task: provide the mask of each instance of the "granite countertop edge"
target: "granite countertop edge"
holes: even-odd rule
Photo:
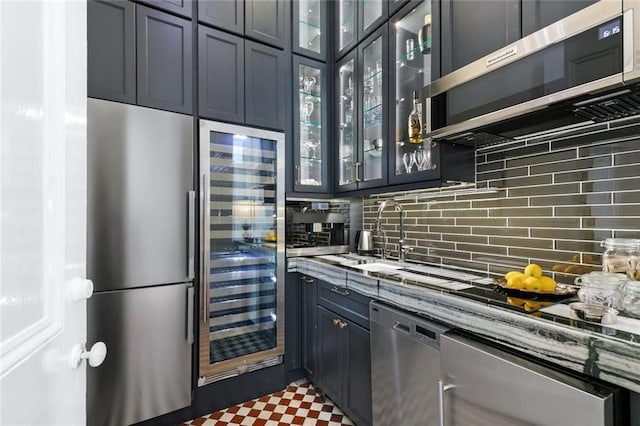
[[[443,291],[381,278],[373,278],[357,272],[350,268],[333,265],[311,258],[299,258],[289,266],[289,272],[299,272],[325,281],[329,278],[332,284],[344,285],[369,297],[427,317],[537,358],[544,362],[548,362],[622,387],[640,393],[640,343],[627,342],[614,338],[608,338],[600,334],[524,314],[513,312]],[[375,287],[366,284],[375,281],[379,284]]]

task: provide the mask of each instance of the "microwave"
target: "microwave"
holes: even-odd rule
[[[640,0],[602,0],[432,82],[427,91],[430,97],[427,105],[431,119],[430,134],[433,139],[443,139],[474,145],[538,134],[554,129],[572,127],[634,115],[640,113],[640,6]]]

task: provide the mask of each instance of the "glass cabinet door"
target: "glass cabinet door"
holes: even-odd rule
[[[356,64],[356,51],[354,51],[337,64],[336,87],[337,113],[337,133],[338,163],[337,167],[338,177],[338,184],[341,190],[355,189],[358,160],[356,131],[357,127],[355,99],[357,99],[356,90],[357,85]]]
[[[360,0],[359,5],[359,38],[362,39],[374,28],[385,20],[388,15],[389,0]]]
[[[322,60],[326,58],[327,1],[323,0],[297,0],[292,3],[294,20],[293,21],[294,36],[293,45],[294,52]]]
[[[358,11],[357,5],[359,0],[338,0],[335,5],[335,14],[336,24],[335,28],[336,34],[336,45],[339,55],[344,52],[345,52],[355,45],[357,41],[357,9]]]
[[[327,180],[328,169],[326,159],[328,152],[326,130],[327,105],[323,98],[326,98],[325,64],[298,57],[294,57],[294,68],[298,75],[298,85],[294,99],[294,114],[296,126],[294,136],[294,149],[295,165],[294,190],[300,192],[327,192],[329,188]]]
[[[402,9],[396,18],[392,20],[390,53],[392,57],[390,96],[392,100],[391,127],[392,146],[391,159],[391,182],[397,183],[426,178],[435,168],[431,142],[426,136],[429,125],[425,120],[426,114],[424,88],[431,83],[431,1],[424,1],[417,6],[411,5]]]
[[[378,181],[385,178],[386,167],[385,162],[388,141],[386,132],[387,124],[386,114],[387,106],[387,85],[386,72],[387,68],[386,26],[383,26],[360,46],[360,77],[362,81],[360,95],[360,126],[361,132],[359,138],[361,143],[362,161],[361,170],[357,178],[362,179],[361,188],[368,187],[367,182]]]
[[[284,136],[280,133],[263,131],[220,123],[200,121],[200,138],[202,181],[202,213],[203,243],[200,342],[200,367],[201,385],[237,374],[243,368],[259,368],[281,362],[284,348],[284,288],[283,284],[284,276]]]

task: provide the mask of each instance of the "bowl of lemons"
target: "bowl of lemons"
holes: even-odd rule
[[[577,293],[577,289],[571,286],[556,282],[552,277],[544,275],[542,268],[538,265],[534,263],[528,265],[521,271],[510,271],[505,274],[503,278],[496,278],[494,281],[494,288],[499,292],[513,298],[542,302],[556,301],[568,298],[573,296]]]

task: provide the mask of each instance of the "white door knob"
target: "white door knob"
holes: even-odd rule
[[[70,300],[75,303],[84,300],[88,299],[92,296],[93,292],[94,286],[92,281],[88,279],[78,278],[74,278],[68,282],[67,287],[67,293]]]
[[[70,364],[73,369],[78,369],[83,360],[88,359],[90,367],[97,367],[101,365],[106,357],[107,353],[107,348],[105,342],[96,342],[91,348],[91,350],[87,351],[84,344],[76,344],[72,349],[70,359]]]

